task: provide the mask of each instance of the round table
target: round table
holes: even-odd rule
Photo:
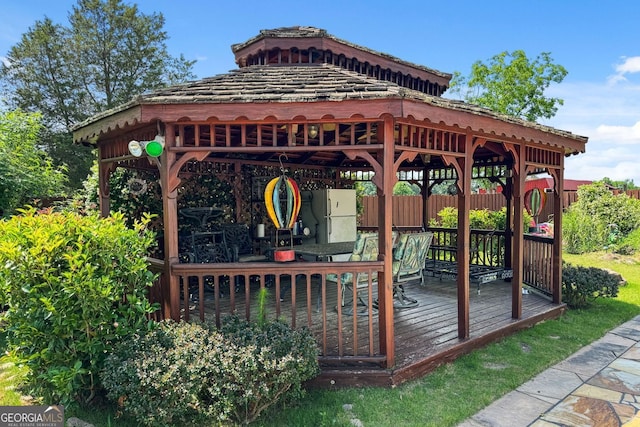
[[[180,214],[186,217],[197,220],[199,222],[199,226],[201,230],[205,229],[208,221],[212,218],[217,218],[223,214],[223,209],[216,207],[196,207],[192,208],[184,208],[179,210]]]

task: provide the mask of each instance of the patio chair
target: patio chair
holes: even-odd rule
[[[398,304],[394,303],[394,307],[399,308],[408,308],[418,306],[418,301],[406,296],[403,283],[420,280],[420,285],[424,285],[424,270],[429,250],[433,237],[433,233],[429,232],[420,232],[418,233],[406,233],[401,235],[393,252],[394,299]]]
[[[341,305],[345,307],[345,295],[353,295],[354,285],[356,289],[357,300],[354,306],[359,306],[368,307],[367,303],[361,294],[369,289],[369,278],[367,273],[356,273],[355,281],[353,272],[341,273]],[[349,261],[376,261],[378,258],[379,247],[378,246],[378,232],[370,233],[358,233],[354,244],[354,248],[349,258]],[[326,279],[337,283],[337,275],[333,274],[329,274]],[[346,314],[353,314],[354,304],[348,308],[343,312]],[[392,245],[394,245],[398,234],[394,231],[392,234]],[[357,312],[359,314],[368,314],[366,308]],[[377,283],[377,277],[373,277],[372,282]],[[375,303],[371,304],[375,310]]]
[[[220,226],[222,232],[229,248],[232,262],[250,262],[267,261],[267,255],[257,255],[253,253],[253,244],[248,225],[241,223],[235,223],[233,224],[224,224]]]
[[[192,241],[191,246],[191,251],[193,255],[193,262],[198,263],[220,263],[229,262],[233,259],[223,233],[221,232],[193,232],[191,237]]]
[[[378,254],[378,233],[357,233],[352,253],[349,258],[349,261],[373,261],[377,260]],[[355,305],[364,306],[369,306],[358,293],[368,288],[368,275],[364,273],[356,273],[355,283],[358,300],[350,307],[342,312],[346,314],[353,314]],[[341,291],[340,302],[341,306],[345,307],[345,293],[352,295],[354,283],[354,274],[350,272],[340,274]],[[327,275],[327,282],[338,282],[338,275],[332,273]],[[367,309],[356,312],[359,314],[367,314]]]

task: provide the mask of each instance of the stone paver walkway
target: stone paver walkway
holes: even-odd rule
[[[640,426],[640,315],[606,334],[603,338],[583,348],[565,360],[550,368],[465,421],[458,427],[517,427],[521,426],[540,427],[562,426],[579,427],[603,427]]]

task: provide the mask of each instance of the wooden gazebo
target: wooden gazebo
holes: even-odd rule
[[[440,97],[447,89],[451,75],[414,64],[341,40],[311,26],[264,30],[247,42],[232,46],[239,69],[224,74],[144,94],[119,107],[93,117],[74,127],[74,141],[94,144],[99,151],[101,212],[109,215],[109,176],[118,167],[156,171],[162,188],[162,233],[163,259],[151,259],[152,268],[162,274],[151,296],[162,304],[161,317],[186,320],[197,318],[221,322],[226,311],[244,312],[248,318],[254,317],[256,289],[267,286],[273,289],[271,307],[275,316],[287,318],[294,327],[308,326],[317,334],[323,371],[319,384],[394,384],[423,374],[434,366],[513,331],[559,315],[565,306],[561,303],[562,186],[565,156],[584,152],[587,138]],[[282,165],[303,189],[352,187],[356,180],[372,175],[379,194],[379,260],[371,262],[256,262],[194,263],[180,259],[179,192],[182,184],[197,175],[213,175],[229,183],[235,197],[233,222],[254,225],[265,222],[262,205],[255,197],[257,183],[278,174]],[[392,190],[400,176],[422,186],[425,204],[433,183],[449,179],[455,183],[459,209],[455,256],[458,271],[454,282],[425,286],[425,293],[443,287],[453,301],[446,340],[442,334],[432,340],[403,333],[402,340],[396,339],[402,327],[427,334],[442,326],[425,327],[430,308],[426,302],[439,300],[435,295],[427,295],[410,320],[393,307],[392,246]],[[497,285],[510,308],[499,321],[479,327],[472,309],[489,298],[490,289],[478,296],[470,285],[470,241],[474,238],[469,226],[470,183],[474,177],[486,177],[502,183],[508,207],[507,229],[502,235],[503,266],[513,272],[513,280]],[[554,178],[555,238],[536,241],[525,236],[523,221],[525,176],[544,171]],[[378,307],[364,315],[347,315],[336,299],[340,289],[326,280],[328,273],[363,272],[369,274],[369,290]],[[130,155],[128,141],[150,141],[158,134],[164,136],[165,150],[157,160]],[[542,290],[532,306],[522,291],[523,282]],[[198,298],[190,300],[189,285],[195,285]],[[420,349],[404,345],[411,340],[422,343]],[[216,290],[208,299],[204,292],[209,286]],[[281,301],[281,291],[286,288],[290,294]],[[529,244],[543,248],[530,250]]]

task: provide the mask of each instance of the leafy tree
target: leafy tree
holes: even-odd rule
[[[563,99],[544,96],[544,92],[552,82],[559,83],[563,80],[567,73],[566,69],[560,65],[554,64],[549,52],[543,52],[531,61],[521,49],[510,52],[505,51],[492,57],[487,64],[477,60],[472,66],[471,72],[468,77],[462,76],[460,72],[455,72],[451,84],[450,92],[460,94],[465,101],[485,107],[502,114],[531,121],[535,121],[540,118],[550,118],[555,115],[558,105],[563,105]]]
[[[69,16],[69,25],[54,24],[49,18],[36,22],[8,52],[6,63],[1,66],[0,77],[7,93],[9,107],[41,112],[48,131],[41,142],[52,157],[56,165],[66,164],[80,180],[73,180],[73,184],[78,187],[87,174],[94,158],[92,153],[80,147],[63,150],[64,145],[71,146],[70,130],[72,126],[90,116],[128,101],[140,93],[193,78],[191,69],[195,61],[187,61],[183,56],[171,57],[166,46],[167,33],[162,30],[165,21],[162,14],[154,13],[147,15],[140,12],[136,5],[128,5],[122,0],[79,0]]]
[[[634,183],[632,179],[621,180],[615,181],[607,177],[605,177],[600,181],[610,186],[624,191],[629,190],[636,189],[638,188]]]
[[[70,17],[69,40],[76,56],[75,63],[83,64],[83,67],[74,67],[75,76],[84,90],[83,96],[84,104],[92,106],[94,113],[117,106],[130,100],[132,96],[153,89],[180,82],[193,77],[191,68],[195,61],[186,61],[182,55],[178,58],[170,57],[165,44],[167,33],[161,29],[166,21],[161,13],[146,15],[139,13],[136,5],[128,6],[121,0],[79,0]]]
[[[420,195],[420,190],[417,185],[413,185],[405,181],[400,181],[395,184],[393,191],[393,195]]]
[[[60,195],[66,178],[63,170],[56,170],[52,165],[50,158],[38,146],[38,135],[41,128],[41,115],[37,113],[27,113],[16,109],[16,111],[0,112],[0,216],[8,216],[14,213],[15,209],[35,198],[50,197]]]

